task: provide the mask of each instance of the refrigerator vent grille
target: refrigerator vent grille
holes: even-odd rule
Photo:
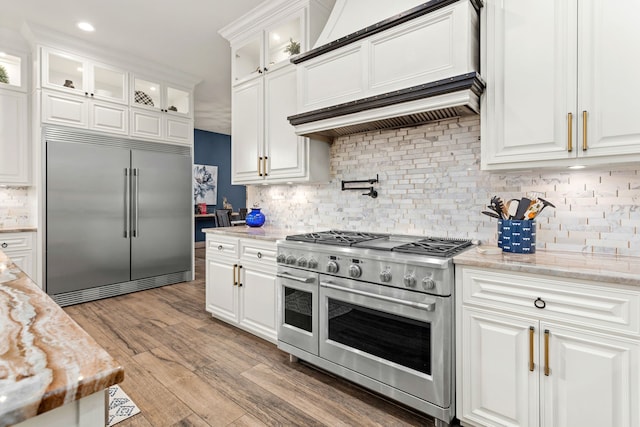
[[[89,132],[55,127],[45,127],[43,131],[45,140],[50,141],[66,142],[98,145],[119,148],[131,149],[160,152],[188,156],[192,155],[190,146],[144,141],[105,135],[97,134]]]
[[[53,295],[51,295],[54,301],[62,307],[92,301],[158,287],[183,282],[190,280],[191,272],[182,272],[131,281],[92,288]]]

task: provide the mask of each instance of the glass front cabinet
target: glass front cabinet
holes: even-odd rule
[[[121,69],[89,60],[84,58],[53,49],[42,48],[42,84],[43,88],[53,89],[91,98],[124,104],[128,104],[128,73]]]
[[[233,48],[232,59],[233,85],[237,84],[254,77],[260,76],[288,64],[290,57],[297,54],[306,49],[306,40],[304,40],[303,22],[303,11],[300,11],[281,20],[276,24],[259,33],[255,34],[244,42],[239,44]]]

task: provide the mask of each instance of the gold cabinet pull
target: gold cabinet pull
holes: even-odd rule
[[[266,155],[263,159],[263,166],[264,176],[267,176],[267,161],[268,157]]]
[[[259,176],[263,176],[262,172],[261,171],[261,165],[262,157],[258,157],[258,161],[257,166]]]
[[[532,373],[533,372],[535,367],[534,362],[534,338],[535,328],[532,326],[530,326],[529,331],[529,369]]]
[[[544,374],[545,376],[549,376],[550,372],[549,365],[549,330],[545,328],[544,335],[544,347],[545,345],[544,354]]]
[[[238,268],[238,286],[240,287],[244,286],[243,285],[241,281],[241,273],[242,265],[239,265]]]
[[[573,126],[572,121],[573,116],[572,113],[568,113],[567,119],[568,121],[568,147],[567,145],[568,152],[572,152],[573,148],[572,139],[572,130]]]
[[[233,286],[237,286],[238,282],[236,274],[236,270],[238,266],[239,265],[235,264],[233,266]]]
[[[587,117],[588,115],[586,110],[582,112],[583,116],[582,118],[583,122],[583,140],[582,149],[583,151],[587,151],[588,147],[587,142]]]

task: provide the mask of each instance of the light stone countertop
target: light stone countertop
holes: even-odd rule
[[[0,427],[11,425],[90,395],[123,381],[124,370],[93,338],[76,323],[0,250]]]
[[[454,257],[454,264],[505,270],[510,271],[535,274],[539,275],[561,277],[602,282],[608,282],[636,286],[640,286],[640,258],[636,257],[619,256],[600,254],[590,254],[537,250],[535,254],[498,253],[499,254],[480,253],[485,248],[481,246],[466,251]]]
[[[0,227],[0,233],[8,233],[27,232],[33,232],[37,231],[37,227],[27,226],[23,226],[21,227]]]
[[[299,234],[309,231],[300,231],[296,230],[275,228],[267,226],[260,227],[238,226],[232,227],[206,228],[201,230],[205,233],[217,234],[230,237],[245,237],[275,242],[276,241],[285,239],[287,235]]]

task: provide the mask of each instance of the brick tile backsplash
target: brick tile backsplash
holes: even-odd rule
[[[0,187],[0,228],[8,228],[28,226],[32,226],[30,189],[27,187]]]
[[[480,171],[480,125],[478,117],[464,117],[408,128],[370,132],[336,138],[331,147],[331,182],[319,185],[247,186],[247,201],[249,206],[259,203],[267,218],[267,224],[294,231],[305,230],[340,229],[478,239],[492,244],[497,240],[496,221],[480,214],[494,194],[507,200],[528,195],[540,196],[554,203],[558,209],[547,208],[539,217],[537,243],[539,248],[576,252],[608,253],[640,256],[640,168],[627,166],[612,170],[606,167],[556,171],[538,170],[503,172]],[[358,180],[374,178],[378,173],[380,182],[374,185],[379,197],[375,199],[360,195],[366,191],[341,191],[341,180]]]

